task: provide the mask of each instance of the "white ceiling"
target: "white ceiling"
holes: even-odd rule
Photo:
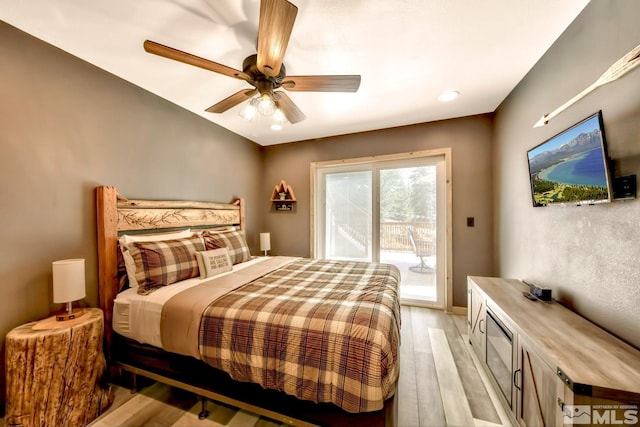
[[[260,0],[0,0],[0,18],[10,24],[261,145],[268,145],[378,129],[491,112],[496,108],[586,5],[589,0],[291,0],[299,9],[284,61],[288,75],[361,74],[362,82],[357,93],[288,92],[289,96],[308,118],[294,125],[287,123],[281,131],[271,131],[268,120],[247,122],[238,115],[242,104],[222,114],[206,113],[205,109],[238,90],[251,87],[245,82],[147,53],[143,50],[143,40],[148,39],[242,70],[242,59],[255,52]],[[445,90],[460,90],[461,96],[453,102],[441,103],[436,98]]]

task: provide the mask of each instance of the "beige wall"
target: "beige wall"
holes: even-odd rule
[[[593,0],[499,108],[495,118],[495,234],[496,272],[503,276],[528,279],[553,289],[554,295],[594,322],[640,348],[640,205],[638,201],[617,202],[597,206],[532,208],[527,170],[526,151],[598,110],[602,110],[609,151],[618,175],[640,174],[640,69],[636,69],[618,81],[600,88],[551,121],[547,127],[532,129],[533,125],[543,113],[548,113],[596,80],[611,64],[640,43],[640,2],[633,0]]]
[[[258,188],[261,155],[258,146],[162,99],[0,22],[0,254],[0,354],[4,355],[4,335],[13,327],[48,315],[51,308],[51,261],[79,256],[86,259],[87,304],[97,306],[97,284],[94,190],[96,185],[114,185],[126,197],[229,201],[240,195],[247,199],[248,235],[253,247],[259,219],[257,200],[263,197]],[[0,391],[4,375],[4,367],[0,376]]]
[[[423,150],[446,147],[452,147],[453,237],[453,305],[466,307],[466,275],[488,275],[492,274],[492,161],[491,152],[492,118],[489,114],[451,120],[316,140],[267,147],[263,147],[264,161],[262,192],[263,196],[262,208],[269,212],[262,223],[262,230],[271,232],[272,253],[302,256],[310,256],[310,162],[352,158]],[[273,188],[281,179],[293,186],[298,201],[293,212],[277,212],[272,209],[268,200]],[[476,226],[471,228],[466,227],[466,219],[469,215],[475,217]]]

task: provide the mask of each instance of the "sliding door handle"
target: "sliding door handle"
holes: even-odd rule
[[[517,379],[519,371],[520,373],[522,372],[521,369],[517,369],[513,374],[513,383],[517,390],[521,391],[521,383],[519,386]]]

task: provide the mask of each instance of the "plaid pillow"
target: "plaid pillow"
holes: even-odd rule
[[[202,235],[207,250],[210,250],[224,247],[228,248],[232,264],[236,264],[250,260],[251,256],[245,237],[244,231],[233,231],[218,233],[210,233],[205,230]]]
[[[152,242],[136,242],[129,247],[136,266],[136,279],[138,283],[138,293],[145,295],[157,288],[191,278],[199,275],[198,265],[195,254],[205,249],[200,237],[196,235],[189,238]]]
[[[126,234],[120,236],[118,240],[119,244],[118,257],[122,256],[124,265],[126,278],[120,276],[121,287],[128,281],[128,287],[137,289],[138,285],[136,278],[136,266],[131,254],[130,249],[134,242],[147,242],[165,240],[173,240],[191,237],[193,234],[189,229],[170,232],[164,232],[148,234],[136,234],[132,235]],[[120,258],[118,258],[119,266],[120,269]]]

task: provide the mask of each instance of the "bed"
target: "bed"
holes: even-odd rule
[[[203,397],[231,405],[292,425],[395,425],[397,417],[396,390],[399,371],[399,341],[400,315],[398,297],[399,273],[394,266],[374,263],[342,262],[291,257],[252,257],[242,240],[244,231],[244,201],[240,199],[230,204],[204,202],[129,200],[119,195],[114,187],[98,187],[96,191],[100,306],[105,314],[105,341],[108,360],[112,366],[193,392]]]

